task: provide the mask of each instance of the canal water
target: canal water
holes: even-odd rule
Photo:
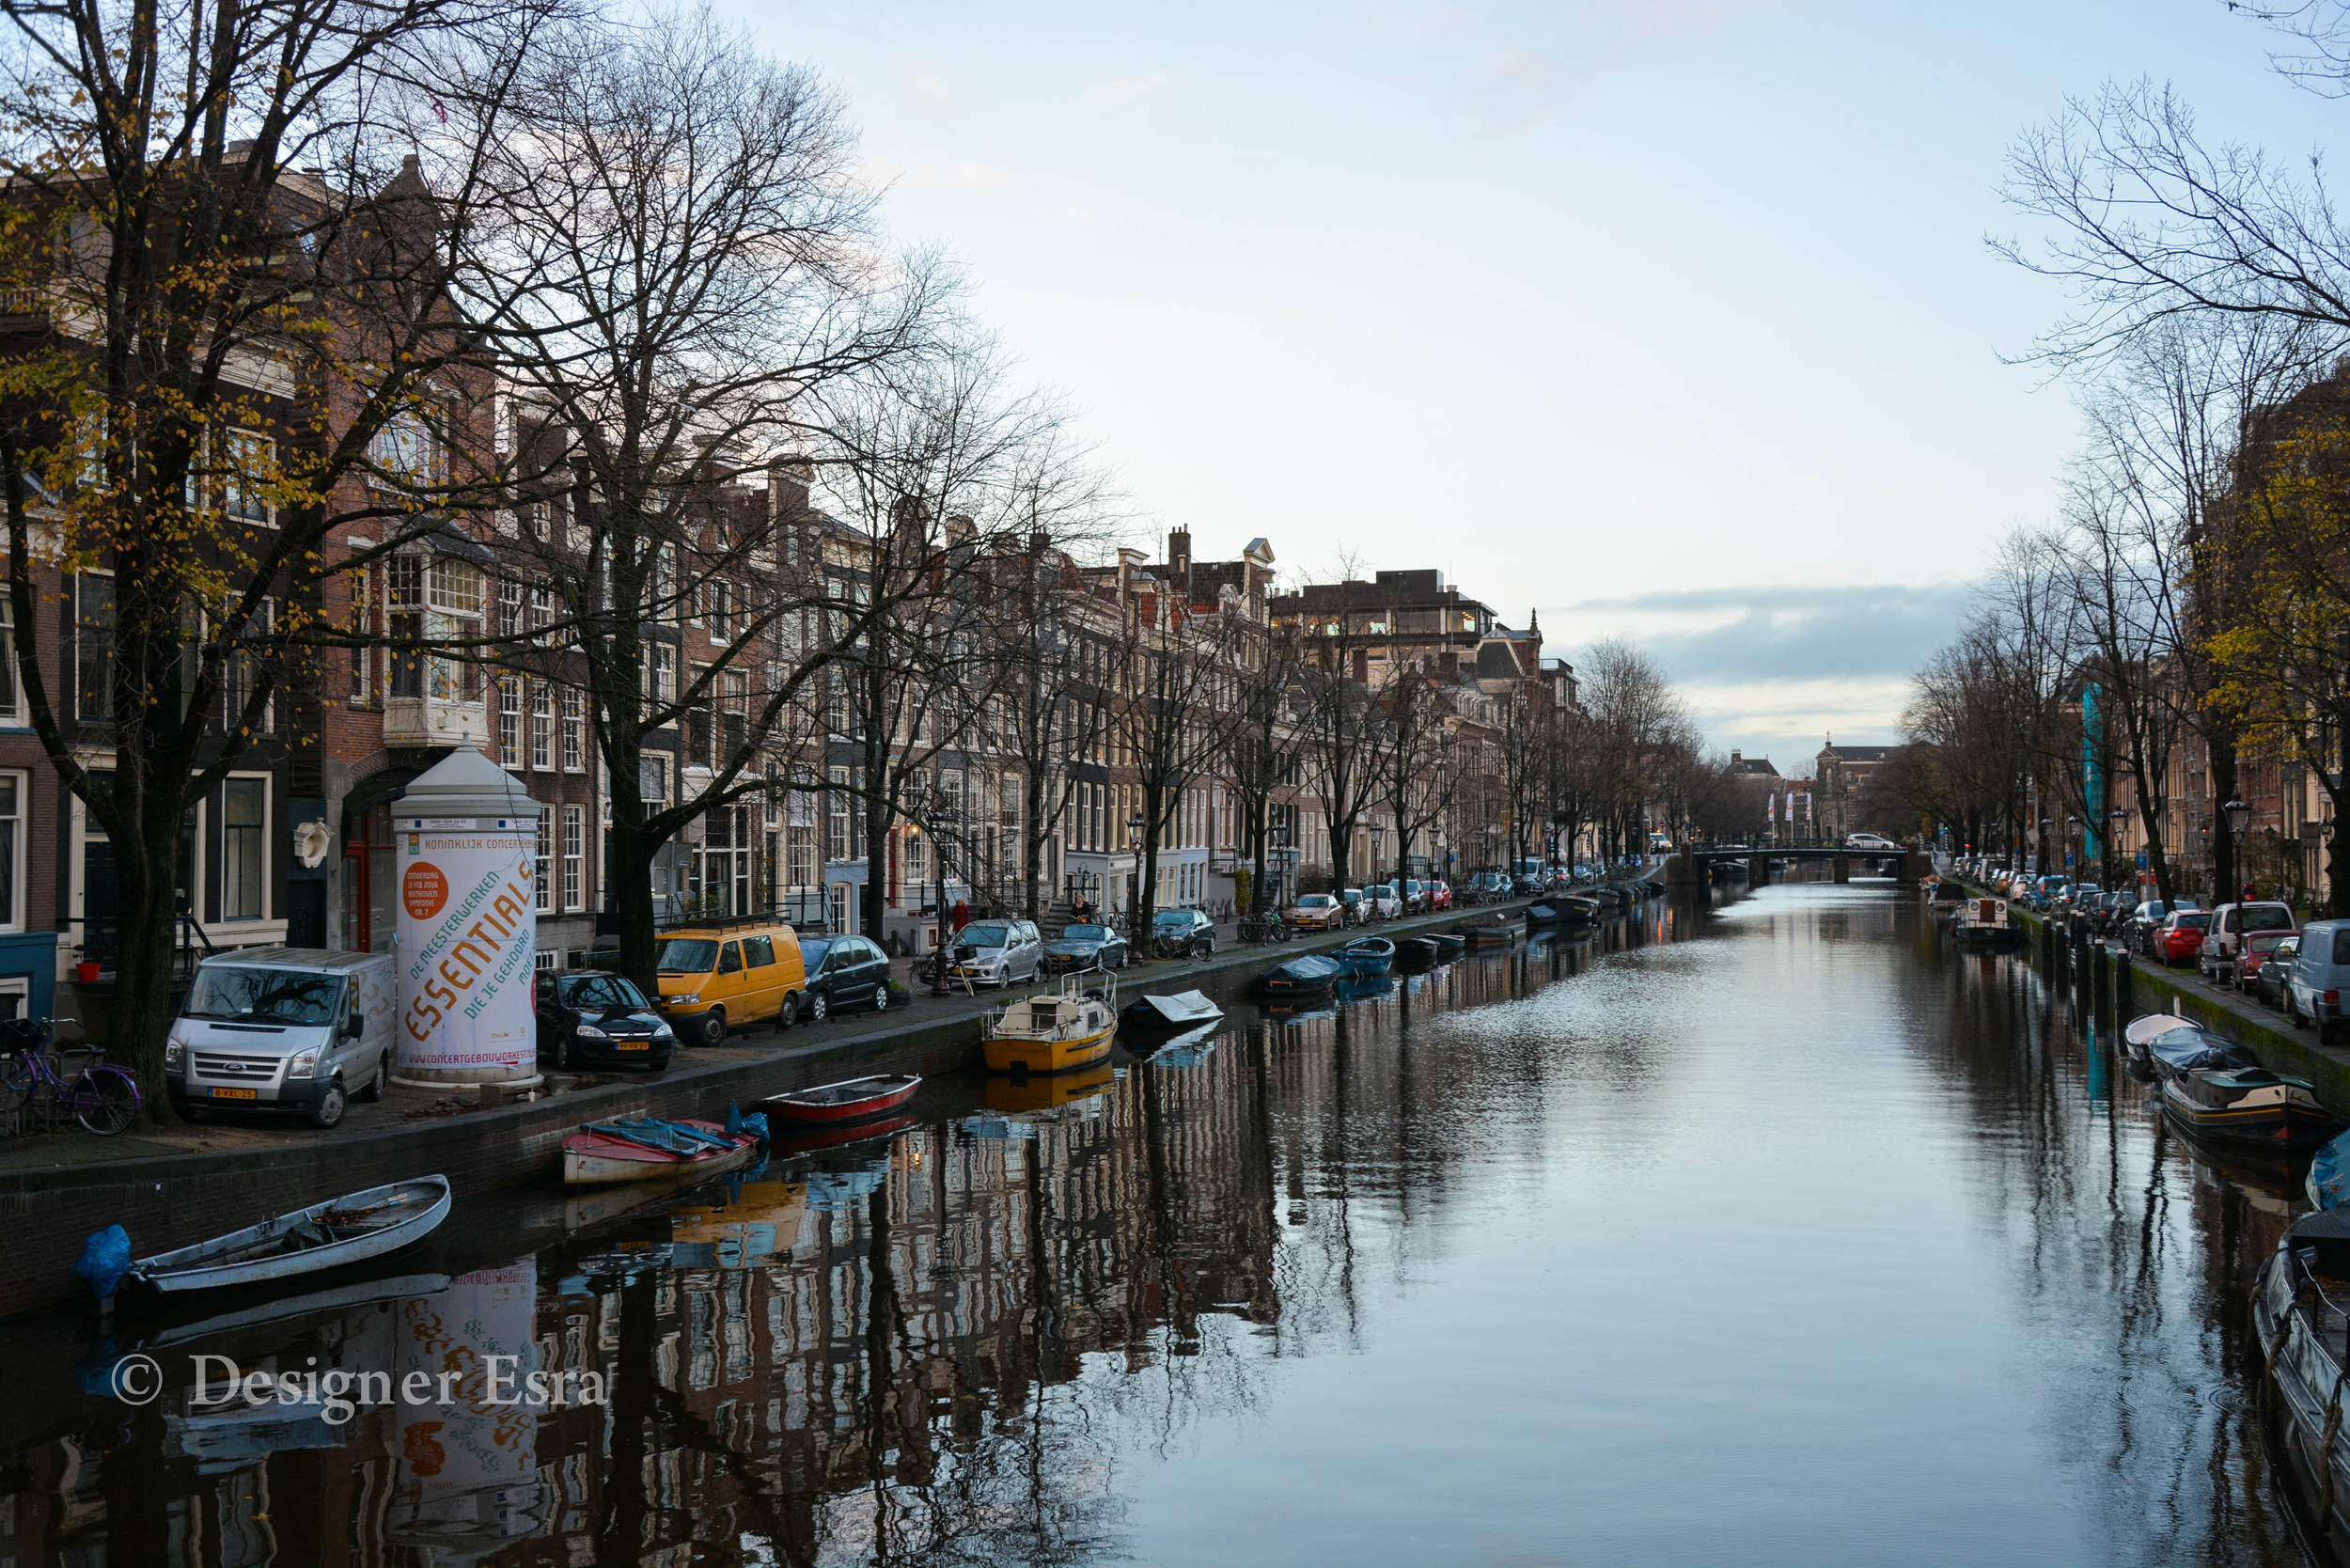
[[[22,1564],[1154,1563],[2298,1564],[2305,1560],[2257,1423],[2244,1292],[2290,1210],[2283,1175],[2217,1169],[2165,1129],[2141,1085],[2019,958],[1955,955],[1906,892],[1858,883],[1775,887],[1398,979],[1325,1011],[1275,1020],[1233,997],[1227,1031],[1070,1082],[937,1084],[895,1136],[791,1159],[663,1211],[537,1193],[470,1206],[382,1297],[150,1344],[166,1388],[137,1411],[103,1394],[111,1344],[52,1354],[41,1398],[11,1401],[0,1483],[0,1560]],[[298,1385],[319,1371],[382,1372],[401,1394],[342,1415]],[[295,1374],[261,1404],[190,1405],[196,1354],[212,1377]]]

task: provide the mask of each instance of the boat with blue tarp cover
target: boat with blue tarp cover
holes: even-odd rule
[[[2342,1207],[2350,1197],[2350,1132],[2345,1132],[2319,1149],[2311,1161],[2305,1182],[2305,1190],[2310,1204],[2321,1210]]]
[[[1276,996],[1316,996],[1328,991],[1341,973],[1340,965],[1331,958],[1318,955],[1308,955],[1285,963],[1261,976],[1260,983],[1264,993]]]
[[[2247,1069],[2258,1066],[2249,1054],[2186,1018],[2173,1014],[2154,1014],[2133,1021],[2123,1031],[2129,1053],[2165,1079],[2194,1071]]]

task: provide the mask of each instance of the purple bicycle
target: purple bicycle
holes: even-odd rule
[[[124,1070],[98,1061],[86,1066],[70,1081],[63,1077],[48,1048],[55,1024],[78,1022],[71,1019],[16,1019],[0,1020],[0,1115],[12,1122],[46,1089],[51,1105],[58,1111],[70,1112],[84,1128],[99,1136],[114,1136],[130,1128],[139,1114],[141,1100],[134,1077]],[[102,1058],[102,1047],[86,1046],[89,1055]]]

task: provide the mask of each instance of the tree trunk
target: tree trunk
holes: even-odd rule
[[[143,1104],[158,1122],[170,1121],[172,1114],[164,1082],[164,1050],[174,1014],[171,993],[178,917],[173,892],[180,811],[152,801],[143,814],[141,834],[114,836],[118,915],[115,959],[116,978],[106,1043],[118,1061],[137,1074]]]
[[[2220,807],[2236,797],[2238,766],[2236,746],[2232,736],[2214,738],[2211,747],[2214,888],[2213,907],[2239,901],[2243,877],[2234,836]]]
[[[606,902],[618,938],[619,970],[649,996],[658,996],[655,970],[657,956],[657,914],[653,901],[651,866],[665,839],[637,823],[622,823],[620,803],[616,800],[605,870]]]

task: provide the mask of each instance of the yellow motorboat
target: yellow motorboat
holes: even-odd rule
[[[1029,996],[986,1015],[983,1026],[983,1052],[987,1069],[997,1072],[1058,1073],[1102,1061],[1107,1057],[1117,1024],[1115,976],[1093,973],[1073,973],[1064,978],[1060,991]]]

